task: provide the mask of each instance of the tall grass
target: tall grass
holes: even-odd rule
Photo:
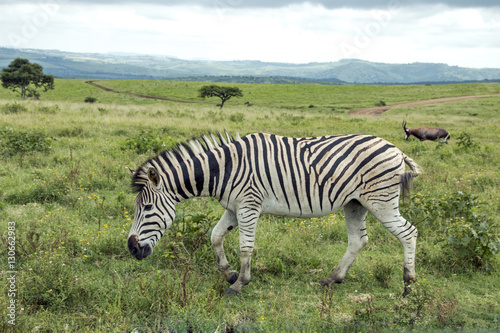
[[[7,152],[5,137],[0,138],[0,230],[2,275],[7,277],[8,222],[15,222],[16,296],[10,298],[8,283],[1,284],[0,305],[5,310],[12,298],[16,300],[16,330],[20,332],[137,332],[354,331],[469,329],[495,329],[499,327],[500,300],[499,257],[481,248],[485,236],[492,245],[497,237],[500,210],[498,165],[500,161],[498,97],[391,110],[378,117],[351,117],[347,110],[372,106],[383,98],[388,104],[453,95],[500,92],[499,84],[428,86],[340,86],[240,85],[246,96],[241,100],[230,101],[221,111],[210,102],[184,104],[147,100],[100,91],[77,80],[56,80],[56,90],[43,95],[44,102],[22,102],[22,112],[0,112],[1,131],[8,130],[14,133],[37,133],[51,140],[49,149],[24,151],[22,165],[18,153]],[[221,297],[228,285],[218,272],[209,240],[210,230],[224,211],[212,198],[194,198],[178,205],[176,221],[147,260],[137,261],[128,254],[125,241],[132,221],[134,196],[129,189],[130,180],[125,167],[135,168],[162,148],[201,134],[225,130],[231,133],[269,132],[289,136],[316,136],[329,134],[360,133],[378,135],[392,142],[419,163],[426,172],[413,183],[411,199],[402,203],[402,211],[419,229],[417,260],[418,280],[410,297],[401,299],[403,251],[399,243],[371,216],[367,217],[370,242],[350,270],[344,283],[325,290],[318,283],[334,269],[346,250],[347,239],[342,212],[316,219],[292,219],[265,215],[260,219],[252,265],[252,282],[237,297]],[[152,81],[107,81],[101,83],[118,90],[194,100],[199,83]],[[438,125],[451,131],[450,143],[403,141],[402,119],[410,126]],[[237,269],[239,257],[237,232],[229,234],[225,243],[228,259]],[[0,107],[16,103],[6,90],[0,90]],[[3,309],[0,331],[13,330]],[[83,103],[85,96],[97,96],[97,104]],[[251,100],[252,107],[243,106],[243,100]],[[192,259],[186,264],[188,253]]]

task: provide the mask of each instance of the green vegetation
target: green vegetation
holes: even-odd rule
[[[21,130],[14,130],[11,128],[7,128],[4,130],[0,130],[0,145],[4,156],[9,156],[20,155],[20,167],[22,167],[22,161],[25,154],[33,152],[39,152],[48,153],[51,148],[50,146],[53,140],[41,131],[28,132]]]
[[[86,97],[84,100],[85,103],[94,103],[98,100],[96,98],[92,97]]]
[[[372,106],[383,98],[387,105],[440,97],[500,93],[500,83],[433,86],[342,86],[238,84],[253,107],[230,99],[222,110],[196,96],[203,83],[158,81],[98,81],[111,89],[194,102],[177,103],[107,92],[78,80],[56,80],[57,88],[44,94],[44,101],[15,102],[16,94],[0,88],[0,267],[6,279],[16,270],[15,280],[5,280],[0,289],[0,332],[12,330],[9,305],[15,299],[15,331],[22,332],[217,332],[341,332],[469,330],[497,330],[500,326],[499,226],[500,100],[496,97],[393,109],[377,117],[350,117],[347,111]],[[163,149],[198,135],[225,130],[232,134],[266,132],[298,137],[350,133],[374,134],[390,141],[423,166],[424,174],[412,183],[412,196],[402,201],[402,212],[419,230],[417,253],[417,281],[410,296],[401,299],[403,251],[398,241],[369,214],[367,226],[370,242],[352,266],[344,283],[325,290],[318,284],[339,262],[348,246],[342,212],[313,220],[265,216],[260,219],[252,265],[252,282],[236,297],[221,297],[229,285],[217,271],[209,233],[224,211],[217,202],[208,198],[194,198],[178,205],[176,220],[147,260],[137,261],[127,252],[126,241],[133,217],[135,196],[130,191],[130,178],[125,167],[133,169]],[[405,141],[401,123],[404,118],[415,127],[423,125],[444,127],[452,134],[448,143]],[[225,243],[228,260],[238,269],[238,232],[229,233]],[[86,95],[97,99],[96,103],[84,103]]]
[[[38,99],[40,96],[38,89],[42,88],[45,92],[54,88],[54,77],[51,75],[47,75],[43,74],[43,67],[36,63],[32,63],[27,59],[16,58],[5,69],[4,67],[0,74],[0,78],[3,88],[10,89],[14,92],[18,93],[20,97],[24,100],[27,98],[33,98]]]
[[[221,99],[220,108],[222,109],[226,101],[227,101],[233,97],[242,97],[243,95],[242,91],[237,87],[223,87],[216,85],[212,85],[208,86],[203,86],[198,90],[200,98],[204,98],[217,97]]]

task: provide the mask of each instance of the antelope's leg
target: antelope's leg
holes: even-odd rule
[[[235,214],[227,210],[226,210],[220,220],[214,228],[212,232],[211,239],[212,244],[215,252],[217,265],[220,272],[222,272],[225,276],[227,281],[232,284],[236,281],[238,277],[238,273],[234,270],[230,270],[230,265],[227,260],[225,254],[223,244],[224,239],[226,235],[238,225],[237,219]]]

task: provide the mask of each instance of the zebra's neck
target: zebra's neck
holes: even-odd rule
[[[160,170],[160,175],[164,181],[165,189],[175,200],[180,201],[197,196],[208,196],[220,199],[228,180],[224,173],[225,165],[230,159],[228,150],[226,146],[219,146],[195,154],[191,151],[176,153],[167,152],[159,156],[151,161],[152,166],[158,165]]]

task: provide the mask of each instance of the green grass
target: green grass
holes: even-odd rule
[[[0,135],[0,231],[2,275],[8,277],[8,222],[15,222],[15,244],[16,296],[11,298],[7,282],[2,284],[0,295],[0,331],[12,330],[7,317],[9,300],[16,299],[16,330],[20,332],[158,332],[162,331],[229,332],[263,331],[268,332],[340,332],[430,330],[494,330],[500,327],[500,299],[499,256],[471,257],[470,247],[451,244],[476,220],[490,222],[489,236],[498,238],[500,139],[500,98],[487,98],[391,110],[377,117],[351,117],[348,110],[373,106],[383,98],[387,104],[452,96],[500,93],[500,84],[476,84],[429,86],[331,86],[235,84],[243,90],[245,97],[229,101],[221,112],[215,105],[218,101],[197,99],[197,89],[205,83],[157,81],[99,81],[104,85],[117,90],[195,101],[193,105],[165,102],[106,92],[85,84],[83,80],[56,80],[56,90],[42,94],[42,101],[17,101],[14,93],[0,89],[0,132],[10,129],[16,133],[37,133],[37,138],[50,145],[49,151],[34,151],[16,155],[6,148],[7,142]],[[134,196],[130,191],[126,166],[134,168],[155,154],[146,148],[163,141],[167,147],[191,137],[226,129],[230,133],[267,132],[291,136],[316,136],[329,134],[362,133],[380,136],[393,143],[423,166],[425,173],[412,184],[412,198],[402,203],[404,213],[419,228],[417,266],[418,281],[411,296],[401,299],[403,251],[398,241],[373,217],[368,217],[369,242],[350,270],[344,283],[325,290],[318,283],[335,268],[345,251],[348,241],[341,212],[318,219],[293,219],[270,216],[261,217],[252,264],[252,281],[237,297],[221,297],[228,285],[218,272],[209,240],[210,230],[224,211],[212,198],[194,198],[178,205],[176,222],[156,246],[153,255],[142,261],[134,260],[125,247],[133,213]],[[435,124],[452,132],[449,144],[403,140],[402,119],[411,127]],[[239,259],[237,233],[230,233],[225,243],[228,260],[237,268]],[[180,233],[193,258],[187,267],[179,237]],[[461,134],[467,133],[474,144],[469,148],[459,145]],[[477,196],[470,211],[463,208],[468,201],[458,193]],[[97,104],[82,103],[86,96],[97,97]],[[187,269],[186,296],[180,283]],[[129,143],[152,138],[139,148]],[[198,235],[202,235],[200,246],[193,251]],[[438,240],[447,232],[450,242]],[[461,213],[451,221],[454,211]],[[253,106],[242,105],[247,99]],[[17,102],[24,107],[10,107]]]

